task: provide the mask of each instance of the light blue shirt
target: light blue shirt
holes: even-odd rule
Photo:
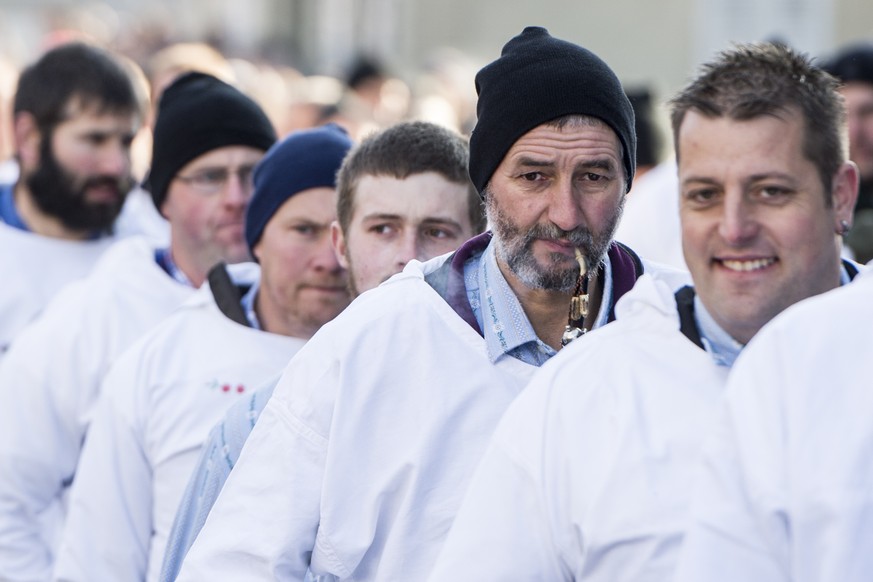
[[[696,293],[694,299],[694,314],[703,345],[717,365],[731,368],[745,345],[737,341],[724,330],[714,319]],[[851,278],[844,264],[840,270],[840,286],[849,283]]]
[[[558,352],[538,338],[517,297],[501,272],[497,263],[493,240],[481,255],[471,258],[464,266],[465,287],[474,314],[484,337],[487,352],[492,363],[503,357],[509,356],[539,367]],[[601,306],[610,306],[612,301],[612,282],[610,262],[607,257],[603,265],[604,290]],[[607,323],[609,309],[601,308],[595,323],[595,328]]]
[[[737,341],[719,326],[700,300],[699,296],[695,294],[694,299],[694,314],[704,348],[717,365],[731,368],[745,345]]]
[[[251,287],[241,299],[241,305],[245,313],[248,323],[253,329],[262,330],[260,323],[255,310],[255,299],[259,290],[260,284],[260,279],[257,279]]]

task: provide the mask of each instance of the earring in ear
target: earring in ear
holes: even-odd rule
[[[841,236],[845,236],[849,231],[850,230],[850,226],[848,222],[844,219],[839,221],[839,230],[837,231]]]

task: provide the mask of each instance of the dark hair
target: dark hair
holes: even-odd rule
[[[400,179],[427,172],[435,172],[451,182],[466,186],[468,191],[469,218],[475,233],[485,229],[485,217],[482,202],[468,175],[469,148],[465,139],[449,130],[428,122],[415,121],[399,123],[364,139],[345,159],[337,177],[338,205],[337,209],[338,221],[344,232],[348,230],[354,207],[354,193],[361,178],[365,176],[385,176]]]
[[[738,120],[747,120],[766,115],[775,115],[795,107],[800,110],[804,123],[803,153],[817,168],[826,193],[831,193],[833,177],[847,158],[847,136],[844,129],[846,117],[844,103],[838,92],[838,82],[830,75],[813,64],[808,57],[778,43],[741,44],[731,50],[722,52],[715,60],[703,66],[701,74],[687,87],[671,101],[672,110],[671,117],[677,161],[679,157],[678,136],[685,114],[691,109],[710,118],[726,116]]]
[[[635,131],[637,138],[637,146],[636,150],[637,160],[637,166],[654,166],[659,163],[662,144],[659,129],[656,123],[651,91],[646,87],[634,89],[626,89],[626,93],[634,111]]]
[[[108,52],[97,47],[79,42],[74,42],[62,45],[47,52],[36,62],[29,66],[21,73],[14,101],[14,113],[27,112],[34,116],[38,129],[43,133],[50,133],[53,128],[65,118],[67,105],[78,99],[82,106],[95,109],[100,113],[136,114],[141,116],[143,112],[130,74],[123,64]]]

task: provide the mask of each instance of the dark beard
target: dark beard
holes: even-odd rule
[[[489,222],[492,226],[497,255],[528,288],[568,292],[574,289],[579,273],[579,267],[575,260],[568,261],[566,257],[559,253],[553,253],[554,262],[551,268],[540,265],[534,256],[531,248],[534,241],[538,239],[567,241],[582,252],[586,259],[590,274],[596,273],[605,257],[623,211],[623,201],[602,232],[597,234],[583,227],[579,227],[570,231],[565,231],[553,224],[538,224],[526,231],[521,231],[500,209],[490,192],[486,192],[486,206]],[[564,269],[558,265],[562,262],[568,262]]]
[[[120,178],[105,175],[88,177],[77,189],[76,178],[61,166],[53,154],[51,146],[51,133],[47,132],[40,147],[40,165],[32,174],[26,177],[26,182],[34,202],[41,212],[58,219],[65,227],[71,230],[98,234],[111,233],[115,221],[120,213],[128,192],[133,187],[133,179],[130,175]],[[109,186],[115,188],[119,194],[116,200],[110,203],[88,203],[85,198],[87,189],[96,186]]]

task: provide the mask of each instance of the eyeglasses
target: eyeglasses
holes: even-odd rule
[[[226,186],[232,175],[236,175],[239,181],[240,186],[243,192],[250,194],[254,190],[253,177],[253,166],[244,166],[236,169],[220,168],[209,168],[199,171],[187,176],[179,175],[175,176],[176,179],[192,186],[192,187],[205,194],[214,194],[223,190]]]

